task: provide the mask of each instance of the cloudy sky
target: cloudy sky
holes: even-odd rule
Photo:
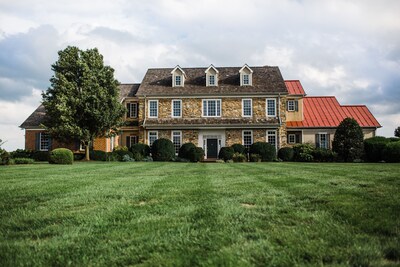
[[[57,52],[69,45],[75,45],[83,49],[97,47],[104,56],[106,63],[115,69],[116,78],[123,83],[140,82],[147,68],[154,67],[204,67],[213,64],[217,66],[268,65],[279,66],[284,79],[300,79],[308,95],[335,95],[341,104],[366,104],[384,128],[378,130],[378,135],[393,136],[393,132],[400,122],[400,1],[350,0],[315,1],[299,0],[228,0],[224,1],[200,0],[189,1],[173,0],[114,0],[110,1],[70,0],[0,0],[0,139],[6,140],[4,148],[11,150],[24,147],[24,132],[18,127],[40,104],[42,91],[47,89],[51,75],[51,64],[57,60]]]

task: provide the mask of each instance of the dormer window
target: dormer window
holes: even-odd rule
[[[252,78],[253,70],[246,64],[239,70],[240,78],[240,85],[243,86],[252,86]]]
[[[219,71],[211,64],[206,70],[205,72],[206,76],[206,86],[218,86],[218,75]]]
[[[172,77],[172,87],[182,87],[184,86],[185,76],[186,75],[182,68],[178,65],[171,71]]]

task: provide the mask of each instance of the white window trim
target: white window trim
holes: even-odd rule
[[[202,117],[209,117],[211,118],[222,117],[222,103],[221,99],[202,99]],[[219,101],[220,103],[220,107],[219,114],[221,115],[211,116],[206,116],[204,113],[204,101]],[[217,111],[216,113],[218,113]]]
[[[266,113],[266,117],[276,117],[277,115],[276,116],[277,112],[276,103],[276,98],[266,98],[266,103],[265,101],[266,109],[265,107]],[[269,100],[273,100],[274,102],[274,115],[269,115],[268,112],[268,102]]]
[[[182,146],[182,131],[178,131],[175,130],[171,131],[171,141],[174,142],[173,136],[174,138],[174,133],[179,133],[180,141],[180,146]],[[175,149],[175,144],[174,147]],[[178,154],[177,152],[176,154]]]
[[[288,144],[296,144],[296,134],[288,134]],[[290,137],[294,137],[294,141],[292,142],[290,142]]]
[[[292,112],[295,111],[295,100],[288,100],[287,102],[287,106],[288,104],[287,110]],[[293,108],[292,109],[288,108],[290,107],[289,102],[293,103],[293,107],[292,105]]]
[[[246,98],[247,99],[242,99],[242,117],[252,117],[253,115],[253,108],[252,99]],[[245,115],[244,112],[244,101],[248,101],[246,100],[250,100],[250,106],[251,108],[250,113],[252,114],[248,115]]]
[[[148,145],[151,146],[150,143],[150,133],[156,133],[156,141],[158,138],[158,131],[148,131],[147,138],[148,136],[147,141]]]
[[[39,151],[49,151],[50,145],[50,138],[48,134],[46,133],[44,133],[40,132],[39,137]],[[49,148],[45,149],[42,149],[42,135],[47,135],[47,139],[48,139],[47,143],[47,147]]]
[[[247,86],[251,85],[250,78],[250,74],[242,74],[242,84],[243,86]],[[248,77],[247,82],[248,83],[245,83],[245,79],[246,75]]]
[[[266,142],[269,143],[268,140],[269,136],[270,136],[268,132],[274,132],[275,140],[275,148],[278,149],[278,137],[277,130],[266,130]]]
[[[172,99],[171,102],[171,117],[174,118],[182,118],[182,100],[180,99]],[[180,116],[174,116],[174,101],[176,101],[180,102]]]
[[[132,103],[129,103],[129,107],[130,111],[129,109],[130,117],[128,118],[137,118],[138,116],[138,110],[137,106],[138,108],[138,103],[134,102],[130,102]],[[133,116],[133,112],[131,111],[135,110],[134,111],[135,116]],[[135,106],[134,110],[133,108],[132,110],[132,106]]]
[[[159,104],[158,100],[148,100],[148,117],[151,118],[158,118],[159,109],[158,106],[159,108]],[[157,116],[151,116],[150,113],[150,109],[151,111],[150,106],[150,102],[156,102],[157,104]]]
[[[329,149],[330,148],[330,144],[328,143],[327,142],[327,147],[321,147],[321,135],[329,136],[328,135],[330,134],[326,132],[318,132],[317,135],[318,133],[319,143],[319,148]],[[330,135],[329,138],[330,140]]]
[[[242,145],[245,146],[244,139],[244,132],[251,132],[251,144],[255,143],[254,142],[254,139],[253,130],[242,130]]]
[[[182,87],[183,85],[182,86],[183,80],[182,76],[184,75],[174,75],[174,86],[177,87]],[[178,86],[177,82],[177,78],[178,76],[180,80],[180,84]]]

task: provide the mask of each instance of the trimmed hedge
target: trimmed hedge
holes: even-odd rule
[[[384,153],[384,160],[387,162],[392,162],[392,163],[396,162],[400,162],[400,141],[396,141],[398,142],[391,142],[387,143],[383,153]]]
[[[284,148],[280,148],[278,152],[278,158],[284,161],[293,161],[294,153],[294,152],[293,148],[289,147],[282,147]]]
[[[192,143],[189,142],[182,145],[179,150],[178,155],[179,158],[182,158],[190,160],[191,152],[191,150],[196,148],[196,146]]]
[[[261,158],[262,161],[272,161],[276,159],[276,150],[274,146],[269,143],[265,142],[255,142],[257,143],[253,143],[250,148],[250,154],[259,154]]]
[[[384,151],[386,147],[386,144],[390,142],[391,141],[387,138],[381,136],[378,136],[370,138],[364,140],[365,159],[370,162],[378,162],[384,160]]]
[[[32,156],[32,158],[36,161],[49,161],[49,151],[35,151]]]
[[[136,143],[138,144],[134,144],[129,148],[130,150],[133,154],[135,160],[138,160],[136,157],[141,157],[141,159],[138,159],[140,160],[149,156],[150,156],[150,147],[146,144],[140,143]]]
[[[19,165],[20,164],[33,164],[34,162],[34,160],[30,158],[15,158],[13,159],[15,164]]]
[[[225,160],[223,161],[232,160],[233,156],[235,152],[233,148],[231,147],[222,147],[219,152],[218,158],[221,159]]]
[[[161,138],[154,141],[151,148],[152,157],[154,161],[171,161],[175,156],[175,149],[173,144],[171,140],[163,138]]]
[[[114,148],[114,151],[112,153],[112,158],[113,156],[116,160],[117,161],[123,161],[123,158],[126,156],[130,157],[132,160],[133,156],[133,153],[129,151],[128,150],[127,146],[125,151],[125,149],[119,149],[115,150]]]
[[[247,162],[247,158],[244,154],[237,152],[235,152],[232,159],[235,162]]]
[[[33,157],[34,151],[30,150],[18,149],[10,153],[10,156],[15,159],[16,158],[28,158],[33,159]]]
[[[243,155],[247,154],[247,149],[241,144],[234,144],[230,147],[232,147],[235,153],[236,153],[245,154]]]
[[[195,148],[191,148],[189,152],[189,157],[188,159],[192,162],[198,162],[203,160],[204,158],[205,153],[203,149],[200,147],[193,147]]]
[[[49,163],[52,164],[72,164],[73,162],[73,153],[71,150],[64,148],[58,148],[51,151],[49,157]]]
[[[293,145],[294,155],[294,161],[303,162],[310,162],[314,160],[314,158],[312,154],[315,148],[310,144],[305,144],[307,143],[303,144]]]
[[[315,148],[312,152],[313,160],[316,162],[333,162],[337,160],[337,153],[336,153],[331,150],[323,148]]]

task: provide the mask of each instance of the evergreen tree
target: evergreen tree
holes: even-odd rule
[[[65,49],[58,52],[59,58],[52,66],[54,74],[50,80],[51,85],[46,92],[42,94],[43,100],[43,104],[46,110],[46,119],[43,125],[52,137],[61,140],[69,140],[73,139],[78,140],[86,147],[86,159],[89,160],[89,147],[92,145],[94,138],[112,135],[123,122],[123,117],[125,109],[118,100],[118,82],[114,77],[114,70],[109,66],[104,66],[103,57],[96,48],[83,51],[76,47],[69,46]]]
[[[339,157],[346,162],[351,162],[356,159],[361,159],[363,152],[363,134],[362,129],[354,118],[345,118],[339,125],[335,133],[334,139],[332,145],[333,151],[337,153]]]

